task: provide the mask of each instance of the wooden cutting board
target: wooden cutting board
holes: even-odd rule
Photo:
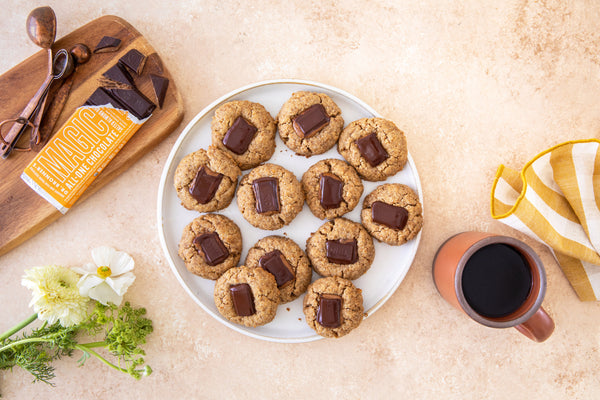
[[[121,47],[115,52],[93,54],[89,62],[78,67],[74,74],[70,95],[54,128],[53,133],[61,127],[77,107],[81,106],[99,85],[98,80],[102,73],[112,66],[128,51],[134,48],[148,56],[142,75],[136,81],[137,88],[150,99],[156,102],[148,74],[152,73],[164,76],[170,80],[163,108],[157,108],[152,115],[88,188],[77,202],[74,207],[128,168],[136,161],[169,135],[180,123],[183,117],[182,101],[175,84],[156,52],[142,35],[127,22],[117,16],[104,16],[93,21],[58,40],[53,46],[54,51],[62,48],[69,49],[76,43],[85,43],[92,50],[104,35],[122,39]],[[59,218],[62,214],[37,194],[21,180],[20,175],[37,153],[31,152],[14,152],[6,159],[0,159],[0,255],[9,251],[37,233],[52,222]],[[0,121],[17,117],[42,83],[47,73],[47,52],[42,50],[0,76]]]

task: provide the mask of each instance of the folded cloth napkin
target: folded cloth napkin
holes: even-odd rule
[[[528,162],[520,172],[501,165],[498,169],[492,190],[491,213],[494,218],[548,245],[553,252],[564,273],[579,297],[583,301],[600,300],[600,140],[590,139],[566,142],[551,148],[541,153]]]

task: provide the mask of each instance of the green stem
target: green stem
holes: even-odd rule
[[[40,342],[50,342],[53,340],[50,338],[45,337],[47,338],[31,338],[23,339],[12,342],[11,343],[0,348],[0,353],[11,348],[22,344]]]
[[[25,320],[15,326],[2,334],[0,337],[0,342],[1,342],[8,338],[28,325],[37,319],[38,316],[36,312]]]
[[[104,347],[106,346],[106,342],[104,341],[99,341],[95,342],[93,342],[81,344],[78,345],[88,348]]]
[[[113,364],[107,360],[99,354],[93,350],[92,350],[84,345],[83,345],[78,344],[73,347],[85,352],[83,353],[88,353],[96,357],[101,361],[110,367],[116,370],[126,373],[128,373],[128,371]]]

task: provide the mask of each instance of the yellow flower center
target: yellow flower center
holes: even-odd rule
[[[104,279],[111,276],[112,272],[109,266],[101,266],[97,268],[97,273],[100,277]]]

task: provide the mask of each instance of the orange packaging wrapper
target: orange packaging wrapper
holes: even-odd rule
[[[25,169],[21,177],[31,188],[64,214],[69,210],[86,189],[146,120],[139,120],[128,111],[115,108],[110,105],[102,106],[81,106],[74,113]]]

